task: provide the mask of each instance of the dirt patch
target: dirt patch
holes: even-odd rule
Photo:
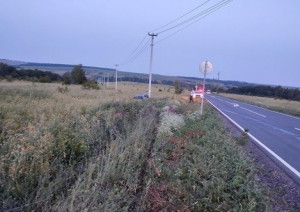
[[[175,149],[168,154],[166,160],[167,160],[167,164],[169,165],[173,165],[171,164],[178,162],[182,156],[184,152],[184,150],[183,152],[184,148],[180,149],[182,148],[177,148]]]
[[[188,137],[189,139],[194,138],[200,138],[204,136],[204,135],[205,134],[200,131],[186,131],[184,135]]]
[[[170,142],[179,146],[187,144],[190,140],[196,138],[200,138],[204,136],[204,135],[205,134],[200,131],[193,131],[192,130],[188,131],[184,132],[184,133],[183,137],[173,137],[169,139],[169,143]]]
[[[290,177],[272,160],[248,137],[245,145],[241,145],[249,157],[251,159],[255,162],[258,168],[257,177],[262,183],[266,185],[267,195],[270,196],[271,211],[280,211],[285,210],[300,211],[300,186]],[[223,116],[216,111],[217,116],[221,119],[226,129],[232,133],[232,135],[238,137],[243,136],[242,132]]]
[[[176,193],[176,195],[179,199],[184,197],[183,193],[179,191],[173,190],[168,187],[164,184],[156,185],[150,184],[146,191],[146,198],[147,204],[146,202],[147,207],[146,211],[183,211],[188,212],[191,210],[185,205],[180,205],[180,206],[176,204],[176,200],[175,202],[169,199],[168,194],[172,194]]]
[[[173,137],[169,139],[169,143],[170,142],[177,145],[182,145],[187,142],[187,140],[183,138],[179,137]]]

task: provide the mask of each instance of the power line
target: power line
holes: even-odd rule
[[[167,36],[160,40],[155,43],[156,44],[157,44],[173,36],[183,30],[197,22],[214,12],[230,3],[231,2],[234,0],[227,0],[225,1],[221,4],[215,7],[216,6],[212,6],[215,8],[210,7],[212,8],[207,9],[207,10],[202,12],[201,16],[199,18],[199,14],[196,20],[186,26],[183,27]],[[173,28],[175,28],[174,26]]]
[[[155,43],[156,44],[161,42],[167,39],[181,31],[192,25],[207,16],[228,4],[234,0],[223,0],[219,2],[210,7],[195,15],[189,18],[178,23],[173,26],[163,30],[155,34],[159,34],[164,33],[182,26],[187,25],[185,26],[172,33],[160,40]],[[126,65],[135,61],[142,53],[150,48],[150,45],[151,39],[148,39],[146,42],[147,34],[138,45],[131,53],[131,54],[122,61],[119,65]],[[212,0],[207,0],[193,9],[189,11],[181,16],[166,24],[153,30],[154,31],[165,28],[165,27],[170,25],[195,11],[206,4]]]
[[[129,60],[131,60],[131,58],[135,56],[135,54],[140,47],[148,36],[147,34],[146,34],[138,45],[121,63],[118,64],[121,65],[128,63]]]
[[[133,55],[130,59],[125,62],[119,65],[123,65],[123,66],[133,62],[134,61],[145,51],[148,49],[149,49],[150,46],[149,45],[151,40],[149,38],[148,40],[140,49],[137,53]]]
[[[223,6],[227,4],[232,1],[234,0],[223,0],[218,3],[199,13],[195,15],[190,18],[183,21],[177,24],[176,25],[166,29],[159,32],[157,33],[160,34],[166,32],[178,27],[187,23],[196,19],[200,16],[204,15],[204,14],[208,13],[211,14],[208,12],[212,11],[214,12],[216,7],[218,10],[218,8]]]
[[[156,28],[150,31],[153,32],[159,30],[173,23],[189,14],[198,9],[210,1],[211,0],[207,0],[207,1],[203,3],[191,10],[179,17],[160,27]]]

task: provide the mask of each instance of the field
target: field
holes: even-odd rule
[[[198,114],[199,104],[190,104],[186,103],[189,92],[185,91],[182,95],[175,95],[172,87],[157,85],[152,86],[152,100],[133,100],[133,95],[147,91],[147,84],[119,83],[117,92],[112,85],[108,88],[103,87],[99,90],[87,90],[78,85],[64,86],[60,84],[43,84],[27,82],[9,82],[0,81],[0,194],[0,211],[152,211],[212,211],[262,211],[269,208],[269,203],[264,186],[256,179],[257,168],[242,150],[242,145],[245,141],[244,137],[232,137],[221,124],[212,108],[206,105],[203,117]]]
[[[281,99],[277,99],[265,97],[250,96],[234,94],[220,93],[220,95],[226,97],[234,99],[259,106],[273,110],[292,115],[299,116],[300,116],[300,102],[298,101],[294,101]]]

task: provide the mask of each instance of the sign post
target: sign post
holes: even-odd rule
[[[201,102],[200,111],[200,115],[204,114],[203,113],[203,103],[205,95],[205,87],[206,75],[211,72],[213,68],[212,64],[208,61],[205,61],[200,64],[200,72],[204,74],[203,85],[203,94]]]

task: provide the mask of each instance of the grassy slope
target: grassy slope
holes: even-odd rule
[[[119,92],[111,88],[98,91],[84,90],[79,86],[70,85],[64,94],[58,91],[59,84],[34,84],[27,82],[17,82],[9,83],[0,81],[0,144],[0,177],[1,189],[0,210],[48,210],[67,211],[80,210],[123,211],[133,208],[140,210],[243,210],[264,210],[267,206],[264,197],[262,187],[255,179],[256,168],[244,154],[238,144],[243,138],[235,139],[225,132],[219,121],[207,106],[203,118],[193,111],[198,111],[198,104],[185,104],[187,93],[182,96],[173,95],[174,91],[166,86],[153,86],[152,90],[154,99],[147,101],[133,101],[132,96],[136,93],[144,92],[148,86],[134,83],[119,83]]]
[[[226,211],[230,210],[239,211],[243,210],[248,211],[257,211],[264,210],[267,204],[263,198],[259,183],[255,179],[255,175],[256,169],[243,152],[239,144],[243,142],[243,138],[232,138],[230,134],[223,128],[211,109],[206,106],[205,115],[200,117],[198,113],[192,112],[198,107],[190,106],[182,108],[178,108],[176,112],[184,115],[185,123],[181,127],[174,131],[173,136],[162,136],[158,138],[154,146],[153,155],[151,163],[151,170],[148,175],[147,189],[144,196],[143,203],[146,210],[157,211],[166,209],[173,211],[177,209],[181,210],[204,211]]]

